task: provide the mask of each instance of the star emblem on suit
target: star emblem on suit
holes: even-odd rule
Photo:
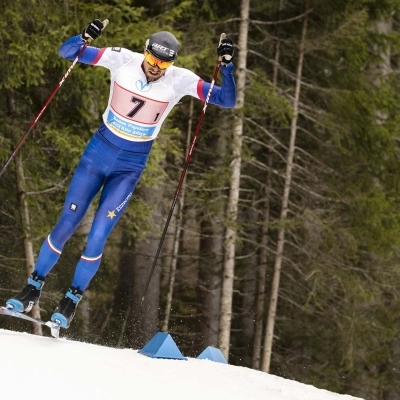
[[[114,211],[114,210],[112,211],[108,211],[108,213],[107,217],[109,217],[110,219],[114,219],[112,218],[116,217],[116,215]]]

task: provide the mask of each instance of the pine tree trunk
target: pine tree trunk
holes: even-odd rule
[[[240,188],[241,160],[243,125],[243,118],[239,115],[234,118],[232,146],[232,154],[230,188],[227,211],[227,227],[225,235],[224,246],[225,250],[223,271],[221,301],[221,306],[219,326],[219,347],[225,358],[229,359],[230,334],[232,318],[232,303],[234,280],[235,252],[237,232],[236,229]],[[245,95],[246,67],[247,53],[248,21],[249,16],[250,0],[241,0],[241,18],[238,44],[239,48],[237,60],[237,100],[236,109],[240,109],[243,107]]]
[[[130,261],[133,272],[133,311],[135,316],[138,313],[140,304],[153,262],[154,258],[160,242],[160,231],[163,229],[165,221],[162,211],[162,202],[164,187],[162,184],[159,188],[153,189],[142,187],[138,190],[138,194],[149,204],[155,203],[152,218],[152,231],[147,235],[146,239],[140,241],[134,240],[134,247],[133,256]],[[158,329],[161,271],[161,261],[159,257],[155,268],[151,277],[149,288],[144,300],[142,312],[139,322],[134,326],[135,346],[142,346],[155,334]]]
[[[290,140],[287,157],[285,179],[280,218],[280,228],[278,232],[278,237],[272,285],[267,323],[264,345],[264,350],[261,370],[265,372],[269,372],[271,360],[274,330],[279,292],[281,271],[285,238],[285,223],[287,218],[289,198],[291,185],[297,126],[298,114],[301,86],[302,71],[307,29],[308,13],[304,18],[299,53],[299,58],[296,77],[296,84],[293,109],[294,116],[291,122]]]
[[[26,198],[25,177],[21,153],[17,153],[15,157],[16,173],[16,177],[18,192],[19,207],[20,211],[24,240],[25,260],[27,276],[31,275],[34,269],[34,264],[35,264],[31,231],[29,208]],[[43,335],[42,326],[33,322],[32,326],[34,335]],[[40,319],[40,312],[39,301],[32,309],[31,313],[34,318]]]
[[[118,273],[118,279],[113,298],[113,303],[111,307],[114,316],[118,321],[120,328],[118,343],[115,344],[119,348],[125,342],[129,345],[134,339],[134,333],[132,328],[125,336],[127,324],[127,319],[130,315],[135,314],[135,310],[133,310],[133,293],[134,271],[135,266],[133,262],[134,254],[134,249],[132,245],[132,239],[130,233],[127,228],[122,219],[115,229],[121,229],[121,238],[119,254]]]
[[[21,224],[23,231],[23,236],[25,256],[25,261],[27,276],[31,275],[34,269],[34,264],[35,264],[31,231],[29,208],[26,198],[25,176],[21,152],[20,152],[15,155],[14,160],[16,168],[16,179],[18,194],[18,200],[21,219]],[[15,118],[16,107],[14,95],[12,89],[8,89],[7,92],[7,110],[12,120]],[[40,319],[40,312],[39,301],[32,309],[31,313],[34,318]],[[32,324],[33,333],[39,335],[43,335],[42,326],[37,324]]]
[[[257,271],[257,276],[256,280],[257,284],[256,290],[255,311],[255,323],[253,343],[252,364],[253,369],[260,369],[262,336],[263,326],[263,319],[265,300],[265,290],[268,255],[268,249],[267,251],[268,241],[269,220],[270,212],[270,199],[269,201],[271,182],[271,174],[270,170],[272,162],[270,156],[268,160],[269,169],[267,173],[265,188],[265,198],[266,198],[263,209],[263,222],[261,230],[259,261],[259,265]]]
[[[259,237],[258,220],[258,213],[253,198],[253,203],[246,211],[244,217],[248,224],[246,227],[246,241],[243,245],[243,250],[241,256],[246,258],[241,259],[244,271],[244,276],[241,276],[241,282],[240,289],[241,297],[240,324],[241,332],[240,339],[235,341],[235,346],[237,343],[241,347],[245,348],[247,352],[242,355],[250,360],[252,357],[252,351],[251,344],[253,341],[255,332],[256,304],[257,281],[257,277],[259,262],[257,251]],[[246,365],[251,364],[249,360]]]
[[[266,278],[268,258],[268,252],[267,248],[269,240],[268,241],[270,210],[271,174],[272,162],[272,154],[267,154],[267,161],[268,169],[266,177],[264,194],[265,198],[262,215],[263,215],[263,222],[261,230],[259,261],[259,266],[257,272],[257,276],[256,280],[257,284],[256,290],[255,311],[255,323],[253,343],[252,364],[253,369],[260,369],[261,357],[262,339],[264,315],[264,311],[266,292],[265,293],[266,283]],[[273,71],[273,78],[272,80],[274,87],[277,87],[279,70],[278,66],[280,55],[280,41],[278,40],[275,51],[275,61]],[[272,133],[273,123],[271,123],[270,129]],[[282,0],[280,6],[280,11],[282,8]],[[272,140],[268,140],[269,144]]]
[[[186,183],[186,175],[185,175],[180,192],[178,202],[178,206],[176,210],[174,210],[176,215],[175,228],[173,243],[173,251],[169,275],[169,282],[164,317],[162,328],[162,332],[168,332],[169,322],[172,305],[173,294],[174,288],[176,271],[180,244],[180,240],[182,225],[182,219],[185,195]],[[193,110],[194,102],[192,97],[190,103],[189,116],[185,156],[185,158],[189,151],[191,140],[191,136],[193,121]]]
[[[216,181],[215,185],[211,184],[210,201],[212,205],[212,213],[207,207],[201,214],[199,254],[199,269],[197,286],[196,290],[199,304],[197,314],[199,315],[198,322],[196,329],[197,335],[196,345],[198,350],[201,351],[208,346],[218,347],[218,335],[220,311],[221,294],[222,270],[224,251],[224,213],[226,205],[224,198],[224,188],[225,182]],[[204,145],[205,149],[211,148],[217,151],[206,153],[202,156],[202,161],[207,165],[210,170],[219,171],[224,167],[228,149],[227,136],[223,135],[212,135],[206,136]],[[225,117],[220,121],[220,131],[229,131],[229,118]]]
[[[201,260],[198,279],[197,292],[200,304],[198,312],[199,316],[198,332],[200,338],[198,346],[200,350],[210,346],[218,346],[218,326],[220,305],[221,287],[221,274],[223,258],[223,227],[222,223],[218,223],[218,216],[214,215],[213,220],[209,219],[204,220],[201,224],[201,230],[200,253]]]

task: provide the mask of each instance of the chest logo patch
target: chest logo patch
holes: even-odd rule
[[[136,88],[142,92],[146,92],[150,90],[152,85],[151,81],[150,83],[146,83],[140,80],[137,80],[136,83]]]

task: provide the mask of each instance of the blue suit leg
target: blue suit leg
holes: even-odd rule
[[[66,198],[61,216],[53,230],[43,243],[35,266],[35,270],[39,276],[45,277],[51,270],[58,260],[60,256],[66,241],[72,236],[85,214],[91,202],[100,189],[105,179],[107,163],[100,163],[97,161],[101,158],[102,147],[95,135],[89,143],[84,152],[73,176],[70,185]]]
[[[96,273],[100,265],[102,253],[107,239],[112,230],[120,219],[130,200],[135,187],[144,169],[147,158],[147,154],[138,154],[128,157],[128,161],[122,157],[122,165],[116,167],[116,171],[107,180],[103,188],[99,203],[99,207],[96,213],[90,233],[89,233],[85,250],[77,265],[72,285],[81,290],[85,290]],[[129,165],[129,171],[123,171],[124,165]],[[125,160],[129,162],[124,164]],[[122,152],[126,154],[130,152]]]

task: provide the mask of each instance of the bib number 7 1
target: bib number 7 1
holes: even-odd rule
[[[127,117],[133,118],[135,114],[137,114],[141,108],[146,104],[145,100],[137,98],[138,97],[133,96],[132,95],[131,102],[135,103],[135,107],[127,114]]]

